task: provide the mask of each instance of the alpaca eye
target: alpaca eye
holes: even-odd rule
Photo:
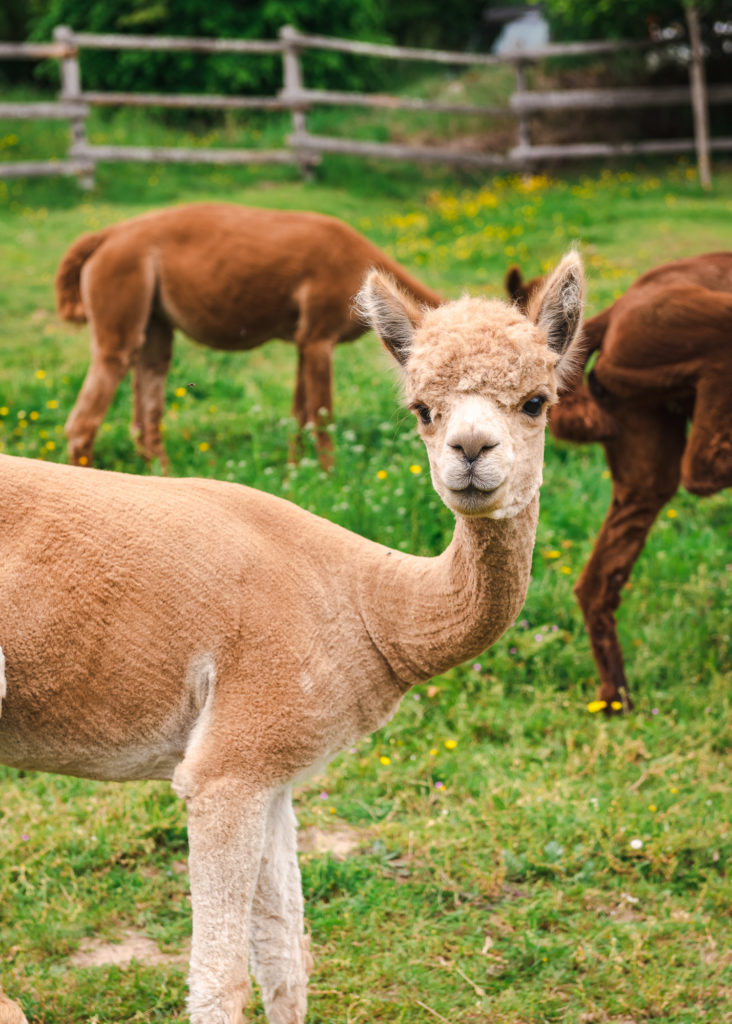
[[[424,425],[428,425],[432,422],[430,410],[425,405],[418,404],[413,407],[413,411],[417,414]]]
[[[541,396],[535,396],[526,401],[522,407],[523,412],[532,417],[537,417],[541,412],[546,400]]]

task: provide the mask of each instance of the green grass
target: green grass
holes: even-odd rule
[[[319,852],[302,856],[307,918],[316,959],[308,1019],[315,1024],[437,1021],[506,1024],[732,1021],[731,800],[730,495],[700,501],[680,492],[652,531],[618,615],[636,712],[611,722],[586,712],[596,684],[592,657],[571,589],[609,502],[609,486],[601,450],[549,444],[532,583],[519,623],[485,655],[410,693],[391,725],[340,756],[322,777],[298,788],[297,808],[302,828],[347,832],[356,845],[344,861]],[[349,221],[447,296],[470,290],[499,295],[506,265],[517,260],[534,275],[577,240],[588,260],[591,312],[604,306],[643,270],[666,259],[729,246],[732,170],[718,167],[714,194],[704,196],[689,165],[525,180],[326,160],[313,183],[299,183],[292,171],[102,166],[92,195],[81,195],[72,181],[1,182],[0,450],[63,461],[62,426],[86,370],[88,334],[55,319],[51,285],[55,267],[67,244],[81,232],[167,203],[207,199],[326,211]],[[68,958],[89,935],[113,940],[126,929],[147,933],[167,952],[184,951],[190,931],[183,808],[165,783],[110,785],[3,770],[0,809],[1,984],[22,1002],[32,1023],[184,1021],[185,975],[178,965],[74,968]],[[452,522],[430,487],[424,454],[378,342],[369,336],[336,352],[335,471],[323,474],[310,450],[298,467],[287,465],[294,352],[276,341],[250,353],[223,355],[178,339],[168,386],[166,435],[173,473],[237,480],[283,495],[358,532],[412,552],[437,553],[449,537]],[[129,439],[129,383],[122,386],[98,438],[99,465],[145,473]],[[265,1019],[256,998],[251,1017]]]

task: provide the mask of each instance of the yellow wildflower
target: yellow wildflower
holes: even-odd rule
[[[84,466],[88,465],[88,457],[82,455],[79,459],[79,465]]]
[[[52,399],[46,403],[46,407],[49,409],[54,409],[58,408],[59,403],[58,400]]]
[[[174,393],[176,397],[184,397],[186,394],[186,389],[183,387],[180,387],[176,388]]]
[[[672,519],[677,517],[677,513],[675,509],[671,508],[669,509],[668,509],[666,514],[669,519]]]
[[[46,377],[46,373],[43,369],[39,369],[35,371],[35,377],[36,379],[41,380],[45,378]]]
[[[409,470],[412,474],[416,475],[421,474],[422,470],[421,466],[414,464],[409,466]]]
[[[387,471],[382,469],[382,470],[377,471],[376,475],[378,479],[382,480],[386,479],[388,475]]]
[[[572,571],[570,567],[565,565],[564,565],[560,567],[561,574],[562,573],[566,575],[570,575]]]
[[[388,766],[391,762],[391,758],[385,755],[381,755],[379,759],[380,763],[384,766]]]
[[[39,413],[35,410],[30,412],[29,417],[33,422],[39,418]]]
[[[204,441],[199,444],[199,450],[202,452],[207,452],[210,448],[210,447],[209,443]]]
[[[622,703],[619,701],[612,701],[610,706],[612,710],[617,711],[622,710]]]
[[[603,710],[607,707],[607,702],[603,700],[595,700],[588,703],[587,710],[591,713],[596,713]]]
[[[444,746],[449,750],[454,750],[457,746],[457,741],[453,739],[449,739],[444,742]]]
[[[9,411],[8,407],[4,406],[3,406],[1,407],[0,408],[0,416],[4,416],[3,417],[8,415]]]
[[[438,748],[431,748],[429,752],[430,756],[435,757],[433,756],[437,756],[438,752]]]
[[[652,813],[654,813],[658,810],[657,805],[653,804],[648,805],[648,810]]]

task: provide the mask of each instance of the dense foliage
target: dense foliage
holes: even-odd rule
[[[599,0],[589,4],[584,0],[541,0],[541,7],[551,26],[553,39],[570,40],[601,39],[644,39],[651,33],[678,23],[683,29],[684,15],[684,0]],[[695,5],[708,32],[716,21],[728,19],[732,16],[732,4],[727,0],[696,0]]]

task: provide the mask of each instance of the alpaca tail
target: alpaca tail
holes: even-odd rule
[[[80,278],[83,265],[102,243],[107,235],[107,230],[83,235],[70,246],[59,265],[54,282],[57,310],[61,318],[72,323],[85,323],[87,319],[83,306],[80,289]]]

